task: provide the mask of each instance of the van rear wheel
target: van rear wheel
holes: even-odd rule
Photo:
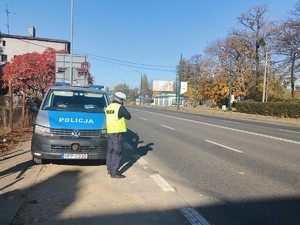
[[[42,164],[43,162],[43,160],[39,158],[33,157],[33,160],[35,164]]]

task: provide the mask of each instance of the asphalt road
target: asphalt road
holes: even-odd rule
[[[133,117],[128,123],[129,131],[128,133],[134,141],[139,140],[136,150],[150,166],[167,180],[186,201],[190,204],[211,224],[226,224],[230,225],[241,224],[245,225],[250,224],[272,225],[277,224],[300,224],[300,128],[283,125],[279,125],[262,122],[217,117],[148,108],[134,107],[129,107]],[[128,136],[128,140],[130,144],[130,136]]]
[[[52,161],[42,165],[33,165],[30,153],[30,141],[24,143],[0,159],[0,225],[21,225],[38,224],[45,225],[60,224],[81,225],[85,224],[130,225],[136,224],[159,225],[210,225],[296,225],[300,224],[300,128],[276,124],[225,118],[174,111],[167,111],[149,108],[128,106],[133,118],[128,123],[129,129],[125,137],[121,171],[127,177],[118,181],[107,176],[105,162],[63,161]]]

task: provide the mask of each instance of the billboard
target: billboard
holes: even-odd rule
[[[173,92],[174,88],[174,82],[172,81],[167,81],[157,80],[153,80],[153,91],[160,92]]]
[[[81,55],[72,55],[72,85],[74,85],[83,86],[88,84],[87,78],[87,74],[89,69],[89,60],[87,56]],[[55,81],[58,82],[65,82],[70,83],[70,54],[56,54],[56,77]]]
[[[180,94],[183,94],[187,92],[187,86],[188,88],[187,82],[181,82],[181,87]]]

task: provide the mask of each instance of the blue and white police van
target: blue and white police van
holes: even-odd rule
[[[103,86],[75,87],[64,84],[51,87],[47,92],[38,111],[33,133],[31,144],[31,151],[34,163],[41,164],[45,159],[52,160],[73,160],[77,159],[84,160],[97,160],[106,158],[107,144],[107,134],[105,118],[105,110],[109,103],[109,97],[107,93],[102,90]]]

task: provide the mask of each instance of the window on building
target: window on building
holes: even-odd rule
[[[3,62],[7,62],[7,55],[3,54],[1,54],[1,61]]]
[[[6,46],[6,41],[3,40],[2,43],[3,46]]]

